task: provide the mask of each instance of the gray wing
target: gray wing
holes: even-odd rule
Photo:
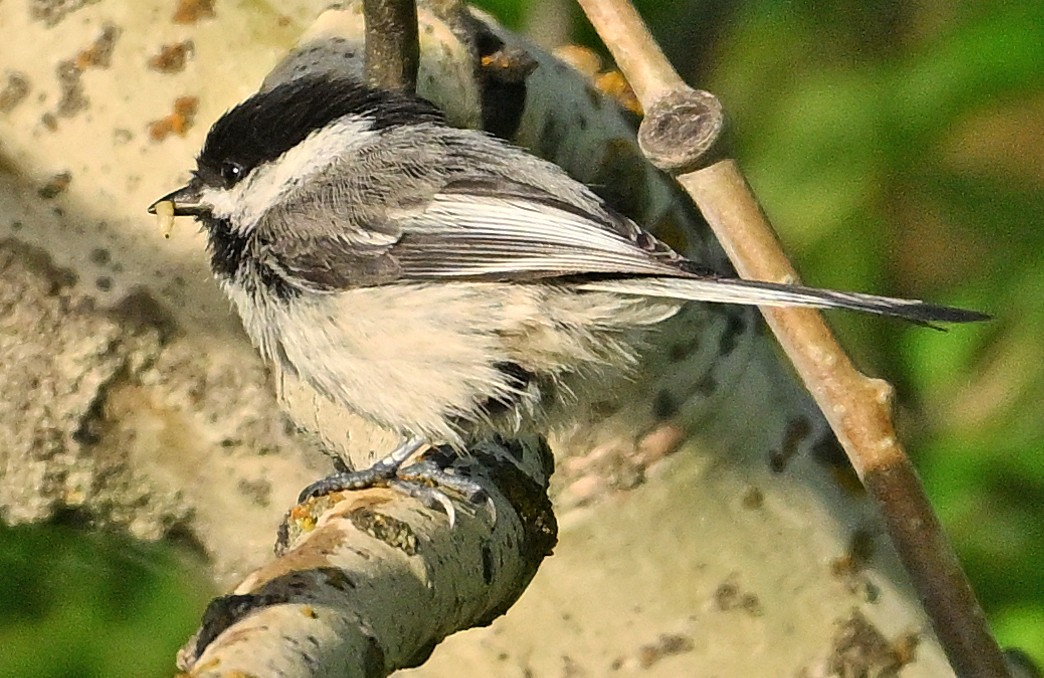
[[[351,211],[350,200],[309,201],[315,209],[289,205],[266,217],[263,230],[270,235],[265,246],[271,268],[283,272],[290,280],[320,292],[412,280],[521,280],[593,274],[684,276],[690,263],[630,221],[600,206],[593,196],[588,208],[569,203],[533,186],[501,178],[462,178],[448,183],[425,199],[400,201],[405,206],[382,213],[330,215],[329,205],[341,205]]]
[[[513,280],[596,274],[635,275],[681,275],[687,261],[629,220],[604,207],[592,194],[590,204],[582,206],[567,202],[536,187],[502,178],[454,180],[435,195],[424,209],[400,218],[403,235],[391,252],[399,263],[403,277],[414,279],[445,278],[489,280]]]

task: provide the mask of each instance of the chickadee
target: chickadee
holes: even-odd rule
[[[987,317],[979,313],[899,299],[721,277],[680,256],[556,166],[481,131],[452,128],[429,102],[403,93],[373,89],[351,78],[300,78],[255,95],[223,115],[210,130],[190,182],[151,205],[150,210],[197,217],[207,235],[212,270],[238,312],[254,344],[275,369],[290,374],[330,401],[404,435],[405,443],[377,466],[385,477],[424,444],[448,444],[461,450],[478,437],[544,430],[566,416],[570,394],[592,378],[625,370],[634,363],[640,331],[653,327],[691,301],[850,309],[899,317],[919,323],[976,321]]]

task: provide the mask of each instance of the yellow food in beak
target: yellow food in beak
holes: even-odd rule
[[[164,238],[169,239],[171,235],[174,225],[174,203],[171,201],[162,201],[155,204],[154,208],[157,216],[160,228]]]

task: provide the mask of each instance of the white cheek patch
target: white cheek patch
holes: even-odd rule
[[[200,196],[201,198],[200,202],[206,205],[210,205],[213,216],[219,219],[231,219],[236,211],[238,197],[236,188],[229,190],[206,187],[201,192]]]
[[[354,115],[349,115],[310,135],[277,159],[254,168],[246,178],[230,190],[206,189],[203,193],[203,199],[213,206],[214,217],[230,220],[234,228],[246,232],[253,228],[268,210],[284,201],[294,190],[376,136],[378,132],[370,128],[373,121]]]

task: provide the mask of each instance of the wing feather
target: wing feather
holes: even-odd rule
[[[569,278],[575,289],[684,300],[779,306],[843,308],[899,317],[921,324],[984,320],[985,314],[910,300],[721,277],[700,269],[633,223],[604,206],[593,194],[582,194],[569,203],[533,186],[501,178],[466,178],[446,184],[425,199],[414,196],[378,218],[361,219],[358,211],[334,225],[291,223],[309,212],[290,206],[268,220],[267,227],[281,234],[267,245],[272,268],[285,274],[291,283],[321,292],[405,281],[444,280],[486,280],[521,281],[545,278]]]
[[[497,196],[440,192],[422,212],[399,220],[404,235],[390,253],[400,262],[403,278],[507,279],[595,274],[644,275],[677,275],[682,271],[670,261],[642,248],[636,240],[604,223],[595,220],[595,216],[549,198],[540,201],[516,195]]]

